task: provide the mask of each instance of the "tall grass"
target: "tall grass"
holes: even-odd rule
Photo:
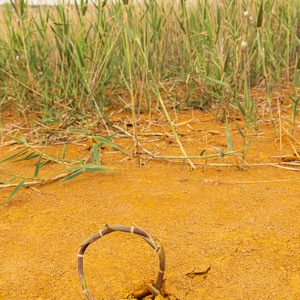
[[[157,87],[164,87],[166,92],[170,86],[184,88],[185,96],[179,100],[176,92],[167,95],[183,105],[196,105],[201,108],[209,106],[213,103],[226,107],[230,103],[237,103],[244,87],[264,83],[268,95],[281,78],[291,82],[299,48],[299,2],[295,0],[272,0],[238,1],[234,0],[212,1],[206,0],[188,1],[163,1],[145,0],[125,5],[122,1],[109,2],[100,0],[95,4],[88,4],[83,0],[77,5],[60,5],[53,7],[42,6],[31,7],[21,0],[17,6],[7,5],[1,7],[0,64],[0,105],[14,104],[22,113],[37,112],[41,121],[47,123],[62,117],[83,119],[93,114],[104,121],[106,110],[113,104],[123,105],[125,101],[132,110],[134,119],[135,113],[147,110],[160,103],[155,102]]]

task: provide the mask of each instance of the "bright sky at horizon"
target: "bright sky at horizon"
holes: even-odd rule
[[[64,2],[67,3],[67,2],[74,3],[74,0],[29,0],[27,1],[29,4],[36,5],[40,4],[43,5],[45,4],[52,5]],[[10,3],[10,0],[0,0],[0,5],[6,3]],[[78,2],[81,0],[77,0]]]
[[[59,3],[65,2],[66,3],[71,2],[69,3],[73,3],[76,1],[74,0],[27,0],[28,3],[32,5],[37,5],[39,4],[44,5],[46,4],[51,5],[55,5]],[[5,3],[10,3],[10,0],[0,0],[0,5],[4,4]],[[99,0],[89,0],[89,2],[96,2]],[[141,1],[139,0],[133,0],[133,2],[136,1]],[[80,2],[80,0],[77,0],[77,2]],[[110,0],[112,1],[114,0]],[[177,0],[173,0],[175,1]]]
[[[53,5],[64,2],[67,3],[69,2],[74,4],[75,0],[27,0],[28,3],[32,5],[36,5],[40,4],[43,5],[47,4],[49,5]],[[10,3],[10,0],[0,0],[0,5],[6,3]],[[89,0],[89,2],[96,2],[99,0]],[[77,0],[77,2],[80,2],[80,0]],[[140,0],[136,0],[134,1],[138,1]]]

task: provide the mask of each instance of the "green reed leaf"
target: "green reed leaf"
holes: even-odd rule
[[[209,147],[211,148],[207,148],[203,150],[200,154],[200,157],[203,157],[205,153],[206,151],[207,153],[207,150],[213,149],[217,150],[217,153],[218,151],[220,157],[224,157],[225,155],[225,154],[220,148],[216,147]]]
[[[40,170],[42,159],[43,157],[41,153],[40,156],[36,166],[34,174],[34,178],[37,178],[38,175]]]
[[[1,163],[8,161],[12,161],[21,156],[22,156],[28,152],[29,151],[26,147],[26,149],[24,149],[21,151],[6,158],[5,158],[2,160],[0,162]]]
[[[13,198],[19,191],[21,189],[25,182],[25,179],[23,179],[15,188],[4,203],[3,202],[2,206],[6,206]]]
[[[84,169],[83,171],[82,167],[78,170],[73,172],[59,183],[62,184],[67,182],[79,176],[84,173]]]
[[[263,9],[264,5],[263,0],[261,2],[261,3],[258,15],[257,22],[257,28],[261,28],[263,23]]]
[[[226,140],[227,144],[228,152],[232,152],[233,150],[231,135],[230,133],[228,121],[228,117],[226,114]]]
[[[99,149],[98,145],[94,143],[92,146],[92,155],[95,160],[96,160],[97,164],[97,165],[101,165],[101,159],[99,153]]]
[[[66,144],[64,144],[62,151],[62,159],[65,159],[66,153]]]

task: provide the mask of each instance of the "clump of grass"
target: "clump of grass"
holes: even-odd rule
[[[99,154],[99,148],[106,145],[111,147],[126,154],[128,154],[125,150],[111,141],[114,135],[109,136],[105,138],[100,136],[91,136],[91,139],[94,141],[91,147],[90,155],[87,159],[69,160],[65,158],[67,149],[65,144],[60,155],[56,157],[51,156],[29,144],[24,137],[17,138],[19,137],[12,136],[0,131],[1,134],[15,141],[22,149],[12,155],[5,158],[0,161],[0,165],[8,162],[12,163],[16,162],[34,160],[35,164],[33,175],[29,177],[19,174],[14,174],[4,171],[0,171],[0,173],[9,178],[5,181],[7,182],[0,183],[0,189],[7,188],[14,188],[13,190],[6,200],[2,205],[6,206],[13,198],[22,187],[35,186],[39,186],[58,181],[62,184],[67,182],[85,173],[98,173],[111,172],[113,171],[102,165],[101,158]],[[58,165],[63,169],[60,173],[54,176],[47,178],[40,177],[40,170],[49,164],[54,164]],[[70,130],[69,133],[83,133],[83,131]],[[87,134],[92,134],[88,131],[84,131]],[[16,180],[19,183],[15,183]]]
[[[185,101],[196,101],[188,96],[201,87],[200,104],[205,105],[214,102],[225,106],[236,98],[243,85],[244,79],[242,75],[246,67],[252,85],[264,81],[268,94],[281,77],[290,80],[291,68],[295,65],[297,41],[297,19],[296,0],[280,1],[271,0],[247,2],[235,1],[178,1],[154,1],[146,0],[124,5],[123,1],[113,1],[109,3],[100,0],[93,4],[87,4],[85,0],[75,5],[66,5],[29,7],[24,0],[20,0],[18,6],[12,3],[1,8],[3,33],[0,38],[0,77],[6,88],[1,92],[11,95],[21,110],[25,113],[31,110],[38,111],[41,119],[58,118],[61,111],[67,111],[69,115],[87,115],[96,114],[102,120],[104,111],[111,101],[119,102],[117,97],[108,101],[105,90],[129,90],[131,109],[145,107],[149,109],[152,105],[153,88],[160,82],[166,83],[171,81],[185,83],[188,93]],[[242,51],[247,53],[247,61],[241,58]]]
[[[251,97],[248,85],[248,83],[245,79],[244,86],[244,90],[243,101],[241,104],[238,100],[237,102],[237,106],[244,121],[244,129],[242,129],[237,123],[237,129],[243,140],[243,148],[242,157],[243,161],[246,157],[246,154],[249,146],[253,143],[253,139],[249,141],[248,142],[248,138],[247,134],[250,127],[252,127],[256,128],[256,103]]]
[[[192,1],[111,1],[99,0],[89,4],[84,0],[74,4],[30,7],[25,0],[20,0],[0,7],[2,33],[0,37],[0,106],[15,106],[25,118],[28,113],[33,112],[37,115],[40,123],[47,125],[62,119],[67,120],[75,119],[88,126],[91,118],[97,118],[97,124],[102,123],[109,135],[109,110],[116,105],[130,108],[133,128],[134,150],[138,157],[139,147],[137,114],[147,110],[151,118],[151,108],[162,109],[184,156],[193,170],[194,165],[185,151],[172,125],[168,111],[175,102],[190,107],[208,108],[213,104],[221,108],[226,114],[232,105],[238,108],[245,122],[244,130],[238,129],[244,140],[244,156],[251,141],[247,141],[247,129],[255,123],[256,103],[250,97],[249,89],[258,84],[264,86],[270,111],[270,118],[273,122],[270,96],[274,86],[283,78],[291,82],[297,62],[297,51],[299,47],[299,5],[297,0],[213,1],[202,0]],[[298,97],[293,100],[293,125],[297,115]],[[217,150],[220,156],[234,154],[233,148],[225,152]],[[160,95],[167,90],[172,90],[167,100]],[[178,97],[178,89],[185,90],[182,99]],[[242,104],[239,98],[244,93]],[[76,175],[83,171],[78,169]]]

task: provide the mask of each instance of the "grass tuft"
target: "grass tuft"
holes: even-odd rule
[[[296,0],[279,1],[271,0],[257,0],[250,3],[243,1],[154,1],[146,0],[133,3],[129,1],[126,5],[121,1],[108,2],[99,0],[92,4],[82,1],[75,5],[40,6],[34,7],[30,6],[23,0],[19,0],[17,4],[11,3],[0,7],[2,33],[0,37],[0,59],[1,99],[7,99],[8,94],[11,103],[16,104],[21,113],[38,112],[40,120],[59,119],[61,115],[67,113],[69,117],[85,118],[89,115],[98,115],[102,120],[105,111],[113,103],[124,104],[116,94],[119,90],[128,91],[130,96],[128,100],[132,110],[151,109],[155,87],[161,84],[165,86],[172,82],[184,83],[186,94],[182,101],[190,103],[200,103],[200,107],[206,107],[216,103],[224,107],[235,101],[244,86],[244,80],[248,81],[251,86],[265,82],[269,94],[274,85],[283,77],[289,80],[296,65],[296,56],[299,45]],[[243,75],[246,69],[248,78]],[[0,100],[7,104],[8,100]]]

